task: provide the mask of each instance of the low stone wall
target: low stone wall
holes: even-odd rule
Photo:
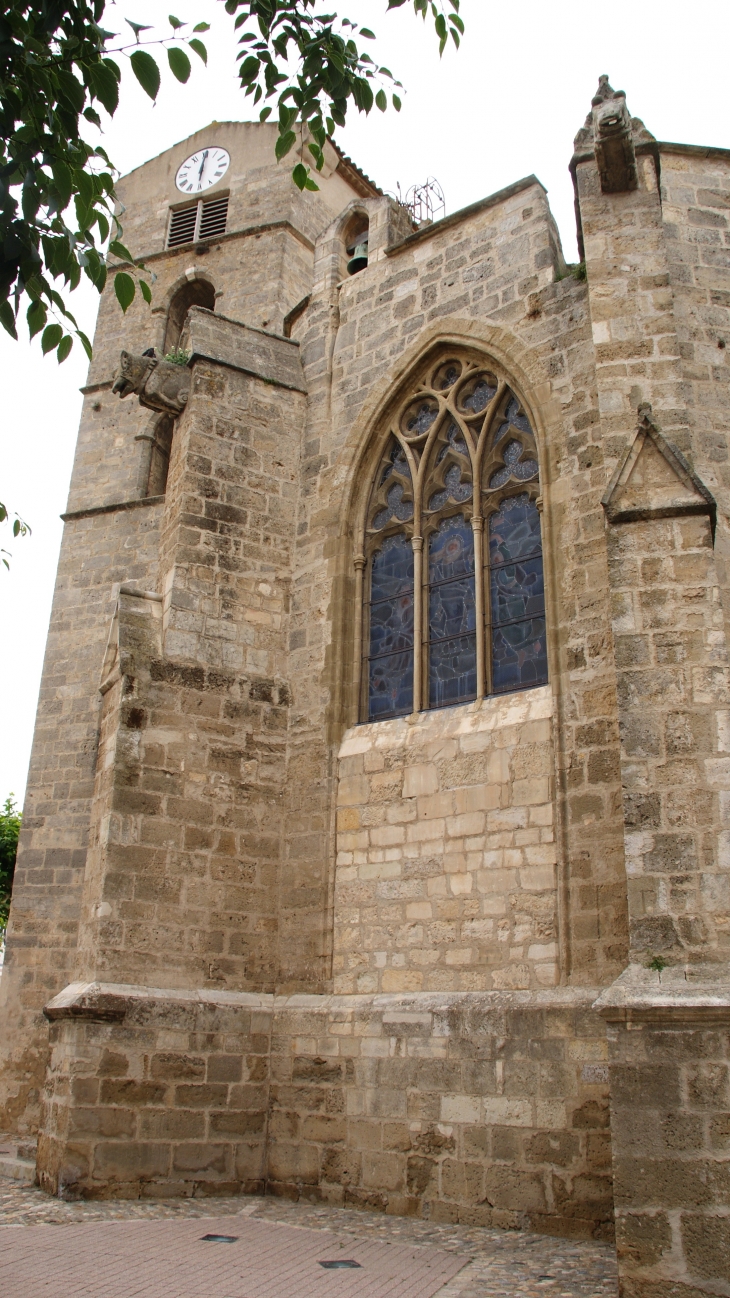
[[[217,993],[189,993],[97,984],[75,984],[46,1008],[52,1024],[52,1058],[38,1164],[41,1184],[52,1193],[86,1197],[193,1195],[259,1191],[445,1220],[608,1238],[612,1229],[607,1065],[604,1026],[591,1007],[596,992],[570,991],[280,997]]]

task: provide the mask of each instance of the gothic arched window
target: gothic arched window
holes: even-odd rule
[[[539,503],[539,475],[535,437],[521,402],[508,385],[476,358],[454,355],[431,365],[398,406],[373,481],[366,517],[363,553],[356,566],[364,573],[362,716],[370,721],[469,701],[486,694],[497,694],[536,686],[547,681],[546,627]]]

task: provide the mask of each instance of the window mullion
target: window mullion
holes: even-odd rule
[[[423,537],[412,536],[411,541],[414,554],[414,597],[413,620],[413,712],[417,713],[422,709],[425,653],[424,644],[424,588],[423,565]]]
[[[364,680],[367,676],[368,668],[366,649],[365,634],[369,637],[369,617],[364,618],[364,573],[366,565],[365,554],[359,554],[354,557],[355,579],[355,635],[354,639],[356,672],[354,687],[356,706],[356,717],[367,719],[367,712],[363,710],[364,692]]]
[[[482,586],[484,601],[484,613],[483,630],[485,649],[485,692],[489,695],[493,694],[493,650],[492,639],[493,635],[491,597],[491,574],[489,536],[489,522],[491,515],[486,519],[487,525],[483,542]]]
[[[202,199],[198,201],[197,207],[195,227],[194,231],[193,242],[199,241],[200,233],[200,226],[202,217],[203,203]]]
[[[476,644],[476,698],[484,697],[486,683],[485,648],[484,582],[483,577],[484,562],[483,547],[483,516],[473,514],[471,521],[474,538],[474,573]]]

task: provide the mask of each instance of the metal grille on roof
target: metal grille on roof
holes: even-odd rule
[[[218,237],[225,233],[228,207],[228,196],[206,200],[199,200],[196,204],[171,212],[168,232],[167,247],[171,248],[202,239]]]

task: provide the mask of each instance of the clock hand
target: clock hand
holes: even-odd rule
[[[202,159],[201,165],[199,171],[199,178],[198,176],[199,186],[202,182],[202,178],[204,170],[208,155],[208,150],[205,150],[203,154]]]

